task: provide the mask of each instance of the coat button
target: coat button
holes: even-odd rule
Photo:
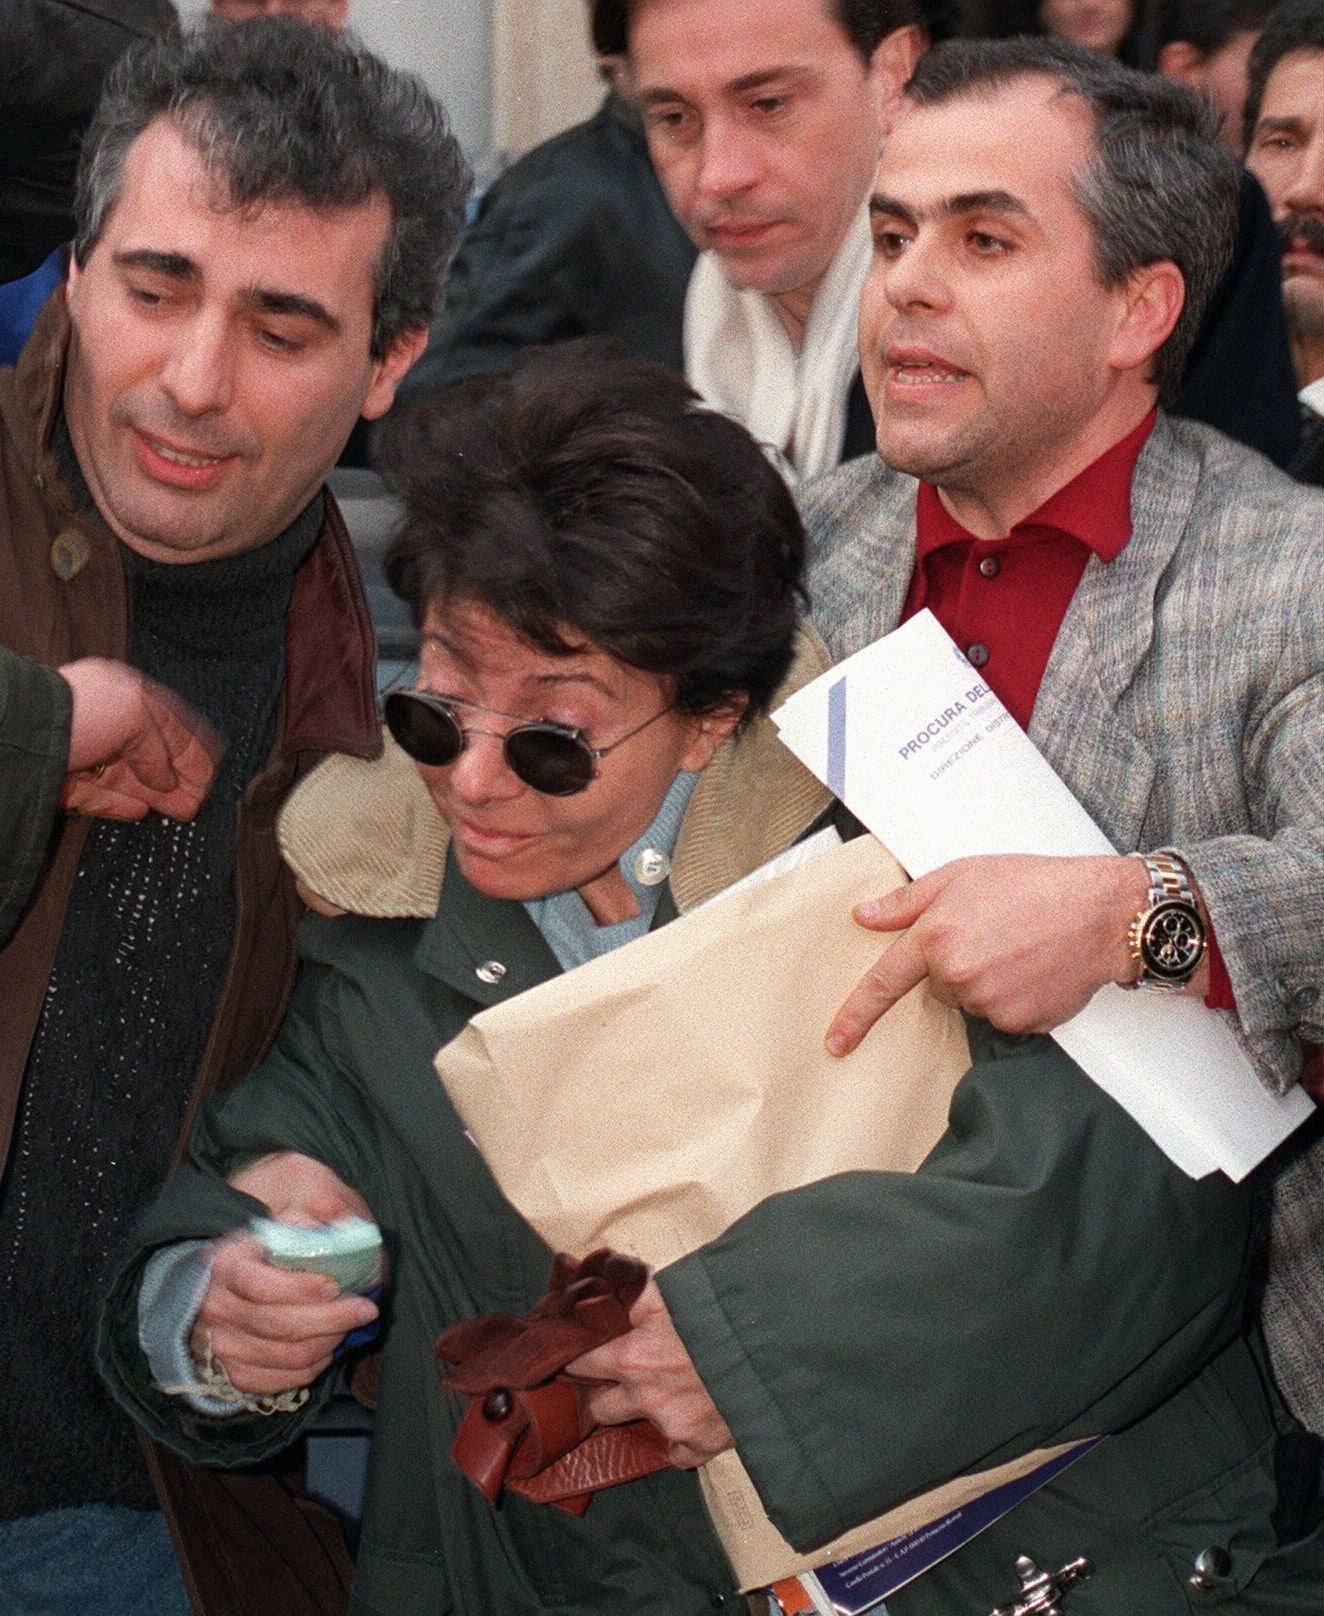
[[[967,647],[966,656],[968,661],[974,668],[983,668],[989,660],[989,651],[986,645],[977,643]]]
[[[478,979],[488,985],[497,985],[503,980],[507,973],[507,967],[501,962],[497,960],[488,960],[476,967],[475,972]]]
[[[1189,1579],[1190,1585],[1198,1590],[1212,1590],[1229,1577],[1232,1569],[1232,1561],[1228,1551],[1221,1547],[1211,1547],[1200,1552],[1195,1558],[1193,1573]]]
[[[50,554],[50,562],[55,575],[62,581],[71,581],[85,566],[90,558],[90,545],[85,535],[75,529],[67,529],[60,532],[52,543]]]
[[[998,576],[1000,571],[1000,559],[995,556],[985,556],[978,564],[978,572],[985,578],[994,578]]]

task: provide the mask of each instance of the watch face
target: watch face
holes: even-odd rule
[[[1185,902],[1174,900],[1157,904],[1146,917],[1140,938],[1141,959],[1145,971],[1154,978],[1170,982],[1184,982],[1193,974],[1203,955],[1206,941],[1204,925],[1197,911]]]

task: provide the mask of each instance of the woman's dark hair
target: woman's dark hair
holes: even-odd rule
[[[612,339],[592,338],[521,354],[509,373],[464,381],[402,419],[383,445],[384,468],[403,498],[405,517],[385,560],[386,577],[420,624],[427,608],[460,601],[484,605],[530,644],[549,654],[570,654],[587,641],[623,662],[666,679],[678,709],[696,715],[745,695],[748,716],[765,709],[791,663],[805,539],[794,501],[777,473],[744,428],[704,407],[682,377],[653,362],[631,359]]]

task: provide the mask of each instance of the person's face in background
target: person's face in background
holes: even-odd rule
[[[265,15],[285,14],[328,26],[338,31],[346,25],[349,0],[212,0],[211,13],[237,21],[242,21]]]
[[[1132,0],[1042,0],[1038,13],[1039,25],[1052,37],[1114,57],[1132,24]]]
[[[1259,29],[1242,29],[1215,50],[1203,53],[1189,41],[1172,40],[1158,51],[1157,70],[1205,95],[1213,104],[1219,119],[1217,136],[1221,145],[1240,161],[1243,153],[1243,114],[1248,85],[1247,76],[1248,58],[1259,33]]]
[[[1324,52],[1312,48],[1287,52],[1270,71],[1246,153],[1246,165],[1265,189],[1282,244],[1283,292],[1300,384],[1324,376]]]
[[[730,284],[765,294],[781,307],[788,325],[802,327],[819,283],[864,204],[886,122],[919,49],[915,29],[898,29],[886,37],[866,63],[825,0],[640,0],[631,19],[630,54],[652,158],[673,210],[698,247],[715,253]]]

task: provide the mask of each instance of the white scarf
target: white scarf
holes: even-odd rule
[[[858,304],[872,249],[866,210],[861,209],[815,292],[801,350],[798,354],[768,294],[732,287],[711,250],[699,255],[688,288],[683,322],[686,377],[709,405],[745,424],[791,484],[839,464],[844,439],[848,397],[858,365]]]

